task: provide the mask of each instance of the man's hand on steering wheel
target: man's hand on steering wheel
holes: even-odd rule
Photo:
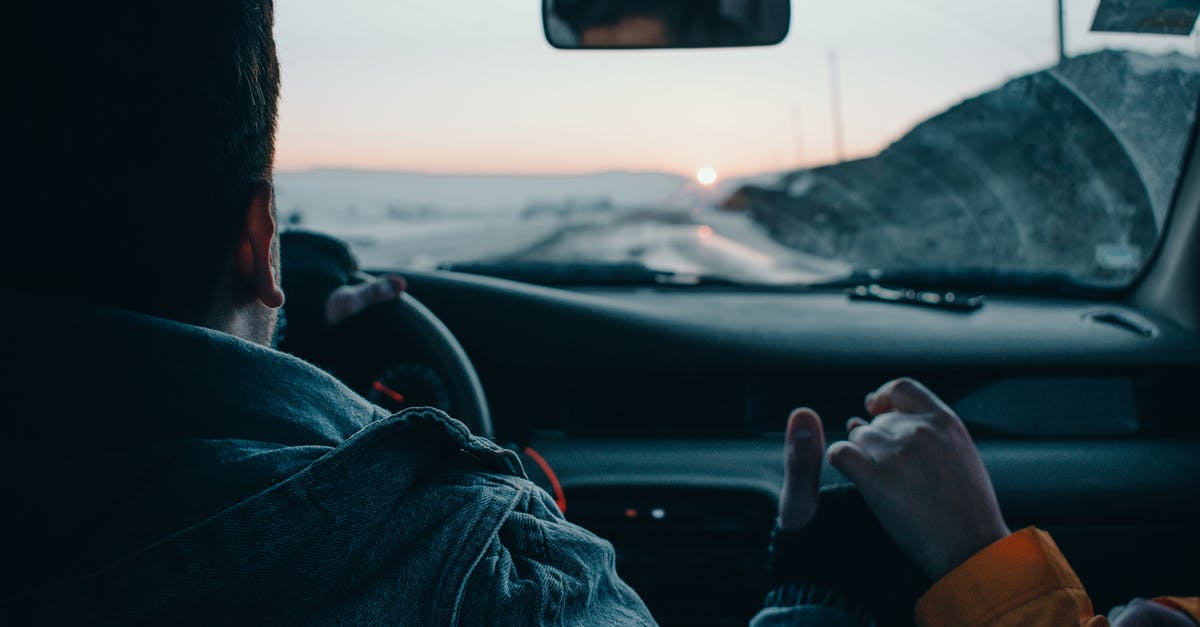
[[[326,321],[331,328],[371,306],[398,298],[407,288],[407,282],[402,276],[392,274],[375,277],[369,281],[357,284],[345,285],[334,290],[329,296],[326,302],[325,313]]]

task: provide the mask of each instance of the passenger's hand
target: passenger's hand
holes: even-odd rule
[[[990,478],[961,419],[936,396],[916,381],[902,379],[888,383],[866,398],[866,407],[873,420],[851,419],[849,441],[837,442],[827,453],[832,464],[854,482],[882,525],[901,549],[936,582],[977,552],[1010,533],[1002,517]]]
[[[326,322],[332,327],[373,305],[399,297],[407,288],[406,280],[398,275],[385,275],[368,282],[352,285],[345,285],[332,292],[326,302]]]
[[[785,477],[780,499],[780,510],[777,524],[780,529],[786,531],[798,531],[808,525],[816,514],[819,496],[820,473],[825,449],[825,441],[821,419],[812,409],[796,409],[789,418],[785,446]]]

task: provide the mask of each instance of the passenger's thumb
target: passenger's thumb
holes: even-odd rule
[[[785,448],[785,478],[780,500],[779,527],[784,530],[799,530],[808,524],[815,516],[818,505],[821,469],[825,443],[821,418],[812,409],[798,409],[792,413],[788,423]]]

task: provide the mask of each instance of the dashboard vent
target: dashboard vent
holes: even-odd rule
[[[1124,312],[1112,311],[1100,311],[1087,314],[1083,318],[1090,322],[1114,327],[1146,338],[1153,338],[1157,333],[1155,327],[1148,321],[1139,317]]]

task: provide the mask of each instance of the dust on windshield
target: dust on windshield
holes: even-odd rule
[[[323,25],[318,2],[280,8],[278,27],[285,78],[277,188],[280,217],[286,227],[325,231],[348,240],[368,268],[425,269],[474,261],[476,266],[635,264],[666,272],[715,276],[748,283],[812,283],[867,269],[1061,274],[1090,285],[1121,286],[1132,280],[1150,257],[1161,235],[1179,181],[1200,95],[1200,39],[1190,37],[1094,33],[1098,1],[1067,2],[1063,46],[1057,47],[1051,2],[1020,0],[1047,10],[1024,12],[1010,2],[951,3],[934,0],[892,3],[857,0],[824,12],[796,2],[791,37],[783,45],[765,50],[586,53],[551,50],[541,38],[536,11],[465,15],[429,2],[405,7],[426,12],[404,21],[435,33],[395,33],[374,23],[340,59],[304,37]],[[379,6],[352,3],[337,25],[353,31]],[[438,35],[461,32],[464,18],[475,38],[431,48]]]

